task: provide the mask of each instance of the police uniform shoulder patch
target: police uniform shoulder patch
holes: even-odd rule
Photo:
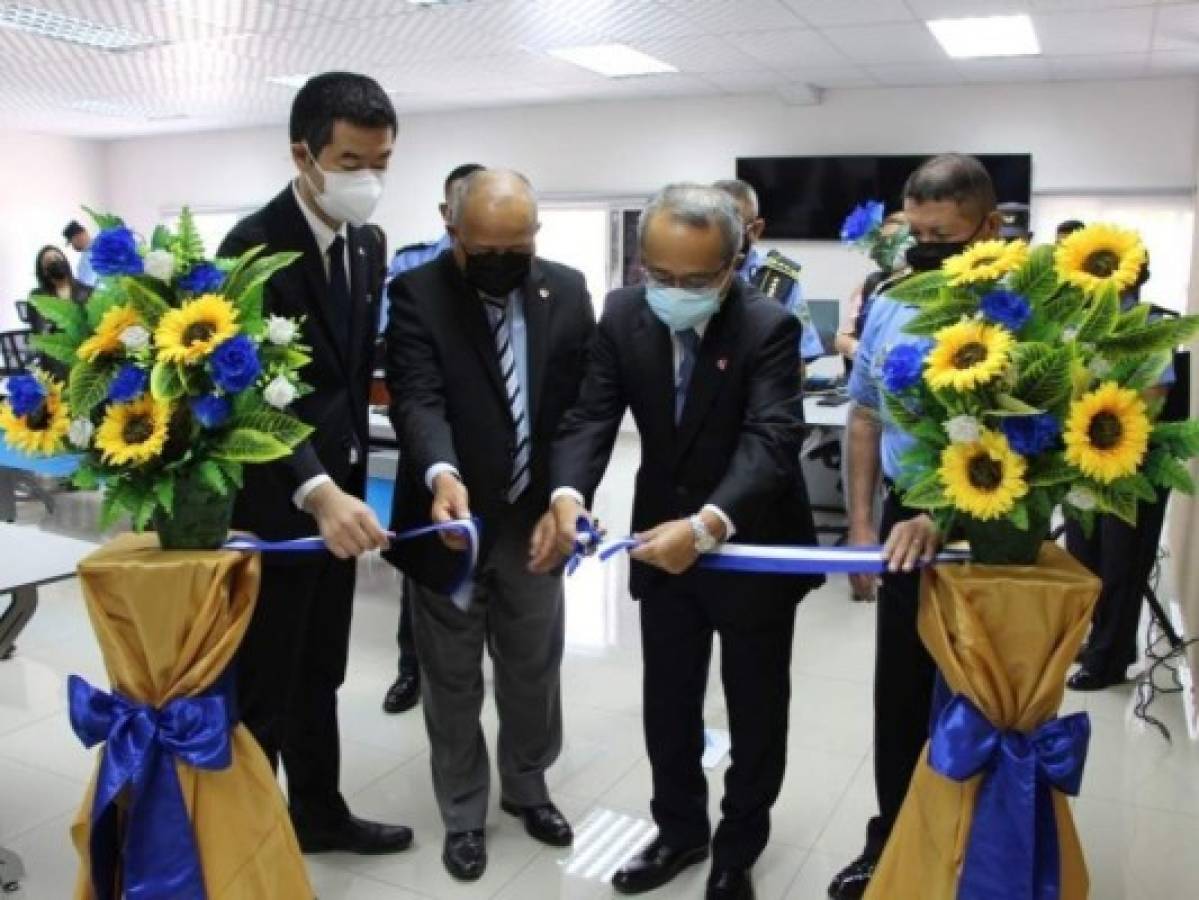
[[[395,251],[395,255],[420,251],[426,251],[436,246],[436,242],[417,242],[401,247]]]
[[[771,250],[752,278],[753,285],[766,296],[779,302],[785,302],[801,276],[802,266],[776,250]]]

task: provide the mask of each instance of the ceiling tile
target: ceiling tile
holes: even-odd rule
[[[906,0],[908,6],[917,17],[924,20],[940,18],[979,17],[1028,13],[1032,8],[1031,0]]]
[[[1131,53],[1148,51],[1151,40],[1154,10],[1147,8],[1116,9],[1084,13],[1037,14],[1033,21],[1044,53],[1049,56],[1066,55],[1093,55],[1107,53]]]
[[[851,60],[865,64],[892,64],[937,63],[947,58],[944,52],[923,24],[912,23],[828,29],[823,34]]]
[[[968,83],[1002,83],[1046,81],[1050,79],[1050,69],[1047,61],[1039,57],[1019,58],[954,60],[955,66]]]
[[[734,71],[752,71],[762,69],[762,63],[724,39],[709,35],[680,37],[647,37],[637,42],[637,48],[655,58],[674,66],[683,73],[704,73]]]
[[[800,27],[803,23],[796,13],[779,0],[754,0],[750,2],[730,2],[726,0],[657,0],[661,5],[712,34],[722,34],[734,31],[746,31],[762,29],[782,29]]]
[[[899,87],[956,84],[964,83],[964,77],[951,62],[946,61],[941,64],[900,64],[868,65],[864,67],[879,85],[889,87]]]
[[[830,89],[865,87],[874,84],[872,77],[861,67],[850,65],[846,66],[818,66],[783,69],[779,74],[784,82],[795,84],[807,84]]]
[[[902,0],[785,0],[788,6],[803,18],[808,24],[819,27],[825,27],[855,24],[872,24],[892,22],[909,22],[915,17]]]
[[[806,29],[785,30],[730,34],[727,39],[740,50],[773,69],[831,65],[846,65],[849,61],[846,56],[829,42],[820,32]]]
[[[1153,46],[1155,50],[1174,51],[1199,51],[1199,2],[1160,7],[1157,13],[1156,28]]]
[[[1153,6],[1158,0],[1029,0],[1029,5],[1036,12],[1088,11],[1126,7],[1147,6]]]
[[[1146,73],[1148,62],[1148,55],[1141,53],[1135,54],[1114,54],[1095,56],[1082,55],[1065,57],[1052,57],[1048,59],[1052,77],[1056,80],[1083,80],[1133,78],[1142,76]]]

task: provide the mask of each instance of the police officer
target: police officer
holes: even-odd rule
[[[383,706],[385,712],[394,714],[409,710],[418,703],[420,696],[420,681],[419,660],[414,640],[411,611],[408,599],[411,593],[405,578],[401,598],[401,610],[397,638],[400,651],[398,676],[385,695]],[[447,231],[437,241],[412,244],[401,248],[397,251],[389,268],[384,289],[384,298],[393,279],[403,273],[435,260],[445,251],[452,247],[453,241]],[[448,224],[451,199],[453,194],[470,176],[485,167],[476,163],[468,163],[459,166],[449,173],[444,183],[444,198],[439,208],[443,221]],[[383,332],[388,304],[384,301],[379,333]]]
[[[813,325],[807,303],[803,296],[800,280],[801,266],[776,251],[764,254],[753,245],[761,238],[766,222],[760,215],[759,203],[756,190],[743,180],[723,180],[715,182],[713,186],[731,196],[738,205],[746,229],[741,252],[742,260],[738,270],[739,277],[782,305],[801,321],[800,356],[804,364],[826,354],[823,342]]]

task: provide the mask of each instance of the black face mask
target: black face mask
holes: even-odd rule
[[[47,263],[44,268],[45,277],[49,280],[56,281],[70,277],[70,268],[65,260],[56,259]]]
[[[916,272],[924,272],[938,270],[946,260],[963,252],[972,244],[986,223],[985,217],[966,240],[950,242],[918,242],[909,247],[906,252],[907,263]]]
[[[464,275],[468,283],[484,294],[494,297],[504,297],[523,284],[528,277],[531,268],[532,254],[513,251],[489,251],[466,255]]]

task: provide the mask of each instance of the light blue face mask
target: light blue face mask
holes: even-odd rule
[[[699,290],[662,286],[651,281],[646,286],[647,301],[654,314],[673,332],[680,332],[695,328],[699,324],[711,318],[719,309],[721,298],[721,288],[711,287]]]

